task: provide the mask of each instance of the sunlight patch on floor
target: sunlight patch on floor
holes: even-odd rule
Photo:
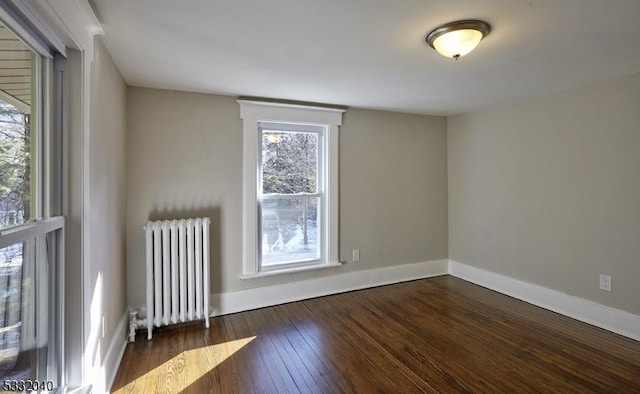
[[[171,385],[181,391],[187,388],[208,373],[212,371],[219,365],[252,341],[257,337],[253,336],[202,347],[183,351],[157,367],[147,372],[114,392],[114,393],[135,392],[144,392],[145,385],[146,381],[151,381],[154,388],[156,380],[161,380],[172,381]]]

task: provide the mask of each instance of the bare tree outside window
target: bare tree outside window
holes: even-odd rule
[[[262,242],[263,265],[319,258],[318,229],[318,184],[319,134],[314,132],[300,132],[269,130],[264,129],[262,133]]]
[[[0,100],[0,228],[15,227],[30,220],[31,190],[31,136],[30,115]],[[30,374],[30,368],[22,363],[29,360],[19,357],[20,351],[22,317],[22,268],[24,248],[23,243],[18,243],[0,250],[0,324],[2,328],[0,334],[0,373],[3,377],[28,378]]]
[[[31,182],[30,178],[31,168],[31,136],[30,115],[21,111],[7,103],[0,101],[0,228],[10,227],[22,224],[29,220],[31,216],[30,208],[31,204]]]

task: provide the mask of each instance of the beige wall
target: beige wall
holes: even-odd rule
[[[640,315],[640,299],[637,282],[640,274],[640,74],[626,77],[498,109],[481,111],[448,118],[449,224],[449,251],[451,259],[634,313]],[[599,290],[599,273],[612,275],[613,291],[609,293]]]
[[[242,126],[237,102],[231,97],[129,87],[127,99],[127,285],[129,306],[137,306],[145,303],[144,248],[143,227],[147,220],[199,215],[212,217],[212,236],[211,277],[212,293],[228,292],[365,269],[447,258],[446,122],[444,118],[350,109],[345,113],[340,133],[340,250],[342,260],[351,260],[351,249],[361,249],[361,261],[333,269],[245,280],[240,280],[242,261]]]
[[[125,166],[126,160],[126,85],[98,36],[95,40],[94,59],[91,69],[91,119],[89,139],[89,210],[84,214],[88,216],[89,235],[88,242],[91,259],[85,263],[85,269],[89,270],[90,286],[85,296],[90,297],[94,310],[101,309],[97,316],[88,316],[91,327],[86,327],[87,333],[92,331],[101,332],[102,316],[105,316],[105,339],[100,341],[97,350],[103,359],[115,333],[116,327],[126,310],[125,214],[126,210],[125,188],[126,184]],[[97,285],[102,277],[102,285]]]
[[[361,259],[354,268],[361,269],[447,258],[447,172],[445,118],[355,109],[348,109],[344,115],[340,135],[340,256],[342,260],[351,260],[353,249],[360,249]]]

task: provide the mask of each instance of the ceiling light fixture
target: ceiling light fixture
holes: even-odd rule
[[[427,43],[442,55],[456,60],[472,51],[486,35],[490,32],[491,28],[489,24],[480,20],[462,20],[451,22],[438,27],[429,33],[426,38]]]

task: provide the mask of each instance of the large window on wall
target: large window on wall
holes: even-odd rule
[[[38,41],[32,36],[27,37],[24,27],[11,18],[11,23],[0,20],[0,389],[10,391],[50,391],[62,385],[62,321],[63,311],[61,289],[62,283],[64,220],[62,216],[62,131],[53,124],[54,108],[62,108],[54,104],[54,55],[42,47],[35,49],[30,43]]]
[[[244,201],[244,239],[243,278],[338,266],[338,132],[343,110],[328,108],[242,100],[238,100],[243,121]]]

